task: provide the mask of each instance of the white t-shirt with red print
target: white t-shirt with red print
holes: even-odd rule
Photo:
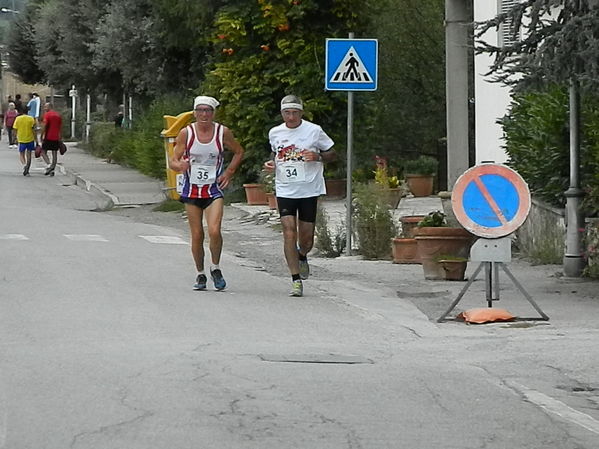
[[[322,195],[326,193],[323,172],[323,163],[319,161],[304,161],[300,154],[303,149],[319,153],[329,151],[334,144],[333,140],[324,132],[320,126],[303,119],[297,128],[289,128],[283,123],[269,130],[269,140],[272,150],[275,154],[274,160],[275,164],[275,188],[277,197],[294,198],[308,198]]]

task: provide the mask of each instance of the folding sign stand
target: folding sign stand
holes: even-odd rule
[[[499,267],[501,267],[505,273],[539,314],[542,318],[520,318],[526,320],[549,320],[549,317],[543,312],[510,271],[504,263],[511,262],[511,242],[509,237],[494,239],[479,238],[474,244],[471,249],[471,261],[480,262],[477,268],[457,297],[446,311],[436,322],[443,322],[460,301],[479,273],[484,267],[485,271],[486,299],[488,307],[493,307],[492,302],[500,300],[499,277]]]

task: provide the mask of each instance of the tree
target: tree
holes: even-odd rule
[[[372,164],[374,154],[389,158],[392,164],[399,165],[406,157],[411,158],[421,153],[436,154],[440,139],[445,137],[445,58],[444,0],[430,0],[425,2],[417,0],[385,0],[382,4],[384,13],[374,16],[373,23],[374,36],[379,39],[380,52],[379,63],[379,89],[375,92],[359,96],[367,106],[362,114],[368,116],[369,127],[361,147],[369,150],[361,157],[367,157]]]
[[[306,117],[321,124],[337,143],[336,147],[338,151],[342,150],[345,125],[345,114],[344,97],[335,93],[323,92],[324,76],[324,38],[329,37],[346,37],[349,31],[363,32],[372,6],[369,1],[347,0],[258,0],[254,2],[234,0],[221,7],[217,13],[212,38],[215,48],[221,55],[208,75],[206,82],[200,90],[207,94],[212,94],[224,100],[218,116],[235,130],[246,150],[244,168],[249,171],[249,177],[257,179],[263,162],[269,155],[267,136],[268,129],[280,121],[279,102],[284,95],[291,93],[299,95],[305,101]]]
[[[496,75],[496,80],[520,89],[533,86],[545,85],[553,83],[566,83],[573,79],[580,82],[585,88],[595,88],[599,82],[599,65],[596,60],[599,53],[599,35],[596,31],[599,27],[599,11],[596,0],[524,0],[516,3],[509,11],[479,25],[476,37],[480,39],[487,30],[507,24],[515,38],[512,43],[500,47],[478,40],[477,45],[478,52],[486,52],[496,56],[490,72]]]
[[[37,55],[37,51],[35,39],[35,30],[33,24],[34,20],[40,1],[31,1],[25,11],[19,15],[9,33],[7,41],[8,55],[8,62],[12,71],[21,78],[23,82],[32,84],[46,81],[45,72],[38,66]]]

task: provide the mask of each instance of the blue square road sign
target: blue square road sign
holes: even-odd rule
[[[325,86],[325,90],[350,91],[373,91],[377,89],[378,71],[378,40],[374,39],[326,39]]]

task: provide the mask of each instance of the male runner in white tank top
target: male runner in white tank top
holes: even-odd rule
[[[184,175],[184,183],[180,200],[185,204],[191,235],[191,249],[197,272],[196,281],[193,290],[206,290],[207,279],[204,269],[204,234],[203,219],[205,218],[208,231],[211,262],[210,273],[216,290],[224,290],[226,283],[219,265],[223,243],[221,229],[224,208],[223,191],[229,184],[233,175],[242,162],[244,150],[227,127],[213,121],[215,110],[219,103],[215,98],[207,96],[199,96],[194,99],[194,115],[197,121],[181,130],[177,136],[173,155],[169,162],[169,168]],[[233,158],[225,170],[223,155],[225,148],[233,152]]]

